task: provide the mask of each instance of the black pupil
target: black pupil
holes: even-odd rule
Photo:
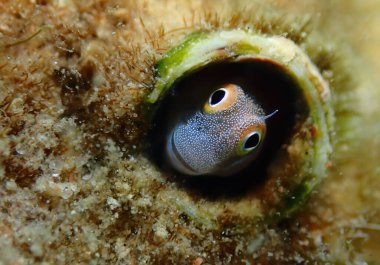
[[[244,148],[247,149],[255,148],[259,143],[260,138],[258,133],[255,133],[250,136],[249,137],[246,141],[244,145]]]
[[[210,101],[210,105],[215,105],[221,102],[225,96],[226,92],[223,90],[218,90],[214,92],[211,96]]]

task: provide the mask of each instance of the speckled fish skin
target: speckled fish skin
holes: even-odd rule
[[[266,129],[264,112],[251,96],[245,93],[242,88],[237,86],[237,98],[233,105],[228,109],[214,113],[207,113],[201,109],[192,114],[188,119],[180,123],[171,130],[166,139],[165,157],[167,162],[177,171],[186,175],[205,175],[226,176],[234,174],[248,165],[258,154],[264,138]],[[242,133],[253,125],[261,135],[261,142],[257,148],[248,154],[243,156],[237,154],[237,147]]]

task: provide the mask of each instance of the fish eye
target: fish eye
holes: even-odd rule
[[[211,114],[219,112],[226,110],[230,108],[235,104],[240,87],[234,84],[226,84],[212,92],[208,99],[203,108],[203,111],[208,114]]]
[[[228,96],[228,92],[224,89],[222,88],[217,90],[212,93],[209,99],[209,105],[212,107],[214,107],[222,102]]]
[[[259,145],[261,138],[260,133],[255,131],[255,132],[250,133],[245,139],[244,143],[243,148],[245,151],[250,151],[254,149]]]
[[[243,133],[237,146],[237,153],[239,156],[243,156],[248,154],[257,149],[260,145],[263,139],[263,131],[259,130],[258,131],[257,125],[255,125],[247,132],[249,133]]]

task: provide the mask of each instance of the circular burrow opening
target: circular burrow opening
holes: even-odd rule
[[[167,173],[169,178],[183,186],[191,192],[204,197],[210,198],[243,196],[247,193],[256,191],[265,183],[268,168],[275,159],[278,152],[289,144],[293,134],[298,132],[298,124],[302,124],[308,116],[309,111],[297,85],[284,68],[268,60],[246,58],[239,61],[224,61],[209,64],[178,79],[157,105],[153,119],[152,128],[149,135],[151,143],[151,159]],[[186,176],[173,170],[165,161],[163,157],[164,150],[169,131],[177,124],[185,121],[197,111],[201,111],[204,104],[210,99],[212,104],[217,104],[225,97],[225,91],[216,89],[227,83],[235,84],[243,88],[245,92],[250,94],[263,109],[267,116],[277,110],[276,114],[266,120],[267,126],[267,132],[263,145],[259,154],[251,164],[234,175],[224,177],[208,176]],[[256,145],[258,135],[253,135],[245,143],[249,149]]]

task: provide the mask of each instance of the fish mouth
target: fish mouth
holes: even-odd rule
[[[166,145],[167,153],[167,159],[170,165],[180,172],[187,175],[199,175],[199,173],[190,166],[183,158],[179,152],[175,144],[174,139],[174,133],[172,132],[170,136],[170,138],[167,142],[167,147]]]

